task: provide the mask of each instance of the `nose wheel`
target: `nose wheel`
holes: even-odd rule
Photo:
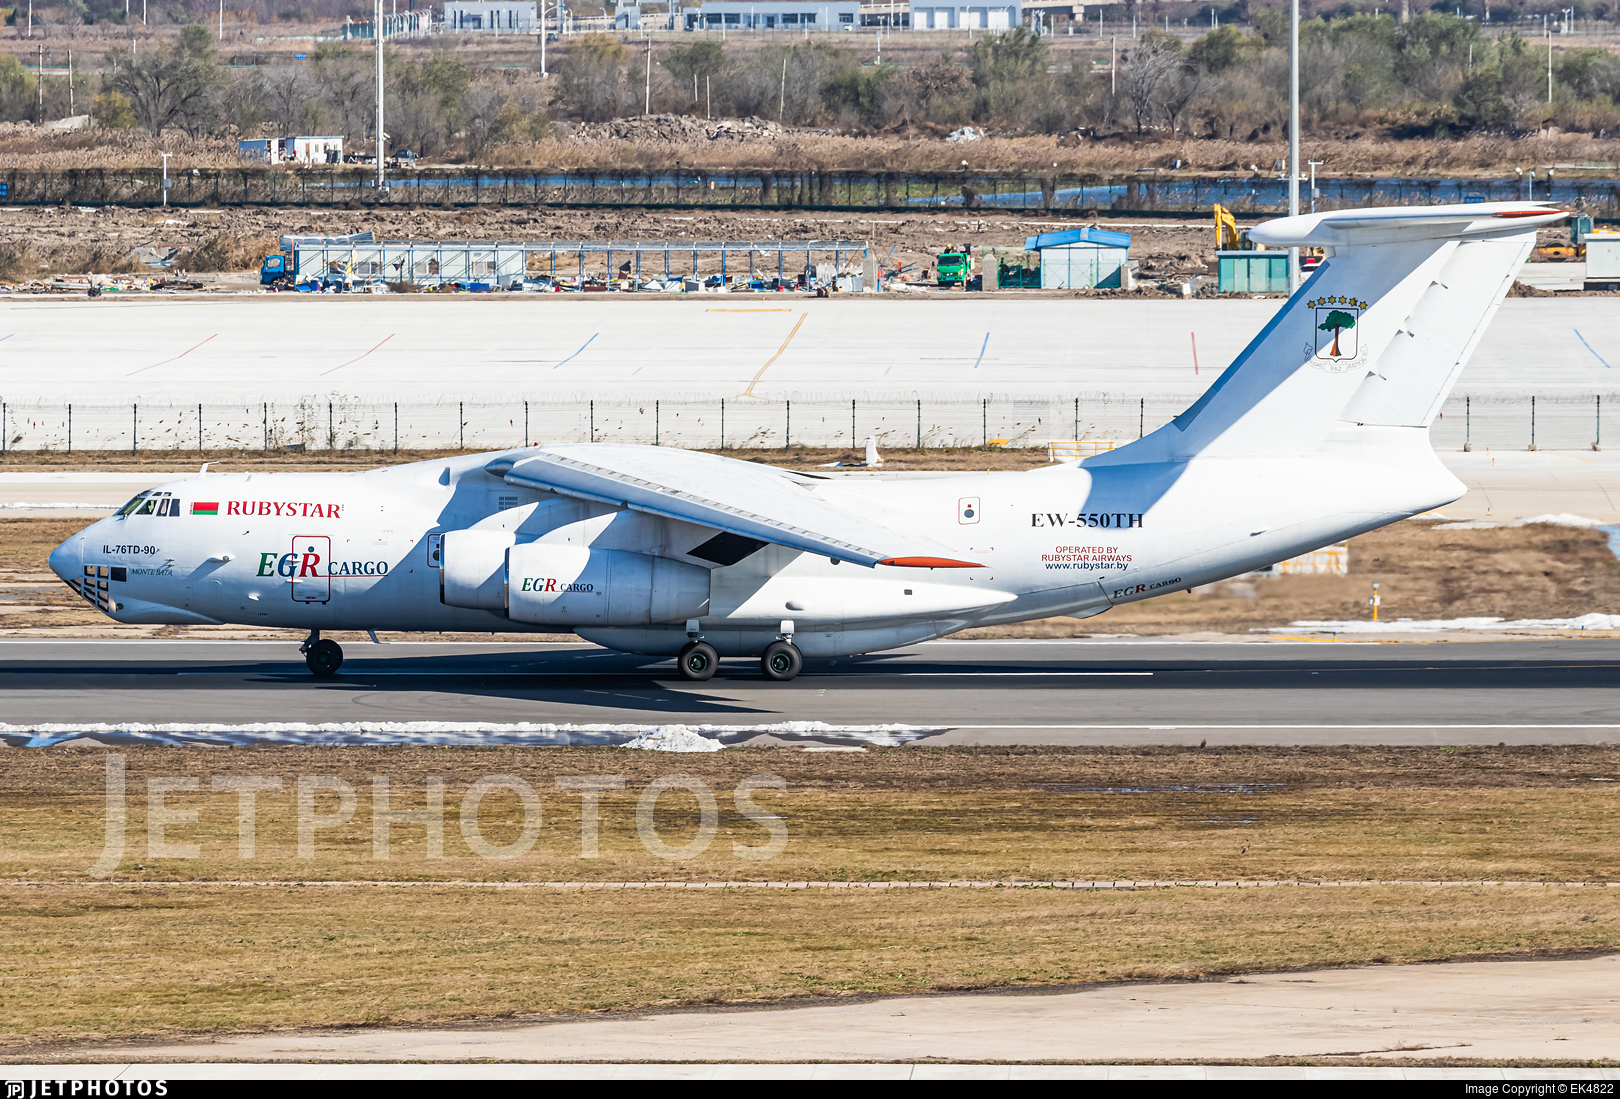
[[[320,639],[317,631],[313,631],[301,648],[305,656],[307,666],[312,674],[318,678],[332,677],[337,672],[343,662],[344,657],[341,647],[335,642],[329,639]]]
[[[778,640],[767,647],[761,658],[761,669],[766,680],[783,681],[791,680],[799,674],[802,668],[803,660],[800,650],[789,641]]]

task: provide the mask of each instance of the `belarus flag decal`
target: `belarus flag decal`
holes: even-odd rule
[[[219,506],[217,502],[193,502],[190,510],[190,514],[195,515],[204,515],[217,516],[219,512]]]

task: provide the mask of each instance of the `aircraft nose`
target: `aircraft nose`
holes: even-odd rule
[[[52,551],[48,559],[49,566],[55,575],[65,581],[77,578],[82,568],[82,535],[75,535],[66,540]]]

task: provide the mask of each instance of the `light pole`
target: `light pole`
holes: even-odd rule
[[[387,193],[385,178],[386,136],[384,129],[384,66],[383,45],[384,33],[382,0],[376,0],[374,21],[375,41],[376,114],[375,121],[376,178],[375,185],[379,199]]]
[[[1299,215],[1299,137],[1300,115],[1299,66],[1299,0],[1291,0],[1290,15],[1289,87],[1290,91],[1289,112],[1289,136],[1288,171],[1289,175],[1288,212],[1290,217]],[[1299,247],[1289,248],[1289,275],[1290,293],[1299,287]]]
[[[172,154],[161,153],[162,163],[162,207],[167,208],[167,196],[170,184],[167,169],[167,161]]]
[[[1310,175],[1310,191],[1311,213],[1315,214],[1315,201],[1317,197],[1316,179],[1316,175],[1315,171],[1316,167],[1324,163],[1319,161],[1308,161],[1311,170]]]

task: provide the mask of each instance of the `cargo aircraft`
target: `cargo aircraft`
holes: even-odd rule
[[[843,479],[668,448],[615,444],[547,445],[349,473],[213,473],[158,486],[66,541],[50,555],[54,572],[112,618],[124,623],[247,624],[309,631],[302,650],[315,676],[336,674],[344,654],[322,631],[571,631],[603,647],[675,658],[684,678],[707,680],[722,657],[756,658],[767,679],[792,680],[805,660],[890,649],[982,626],[1053,616],[1091,617],[1117,606],[1233,576],[1446,504],[1465,491],[1432,452],[1427,431],[1534,244],[1537,229],[1567,214],[1549,203],[1501,202],[1329,212],[1270,221],[1249,234],[1269,247],[1321,246],[1327,258],[1209,389],[1179,417],[1142,439],[1097,456],[1025,473],[900,480]]]

